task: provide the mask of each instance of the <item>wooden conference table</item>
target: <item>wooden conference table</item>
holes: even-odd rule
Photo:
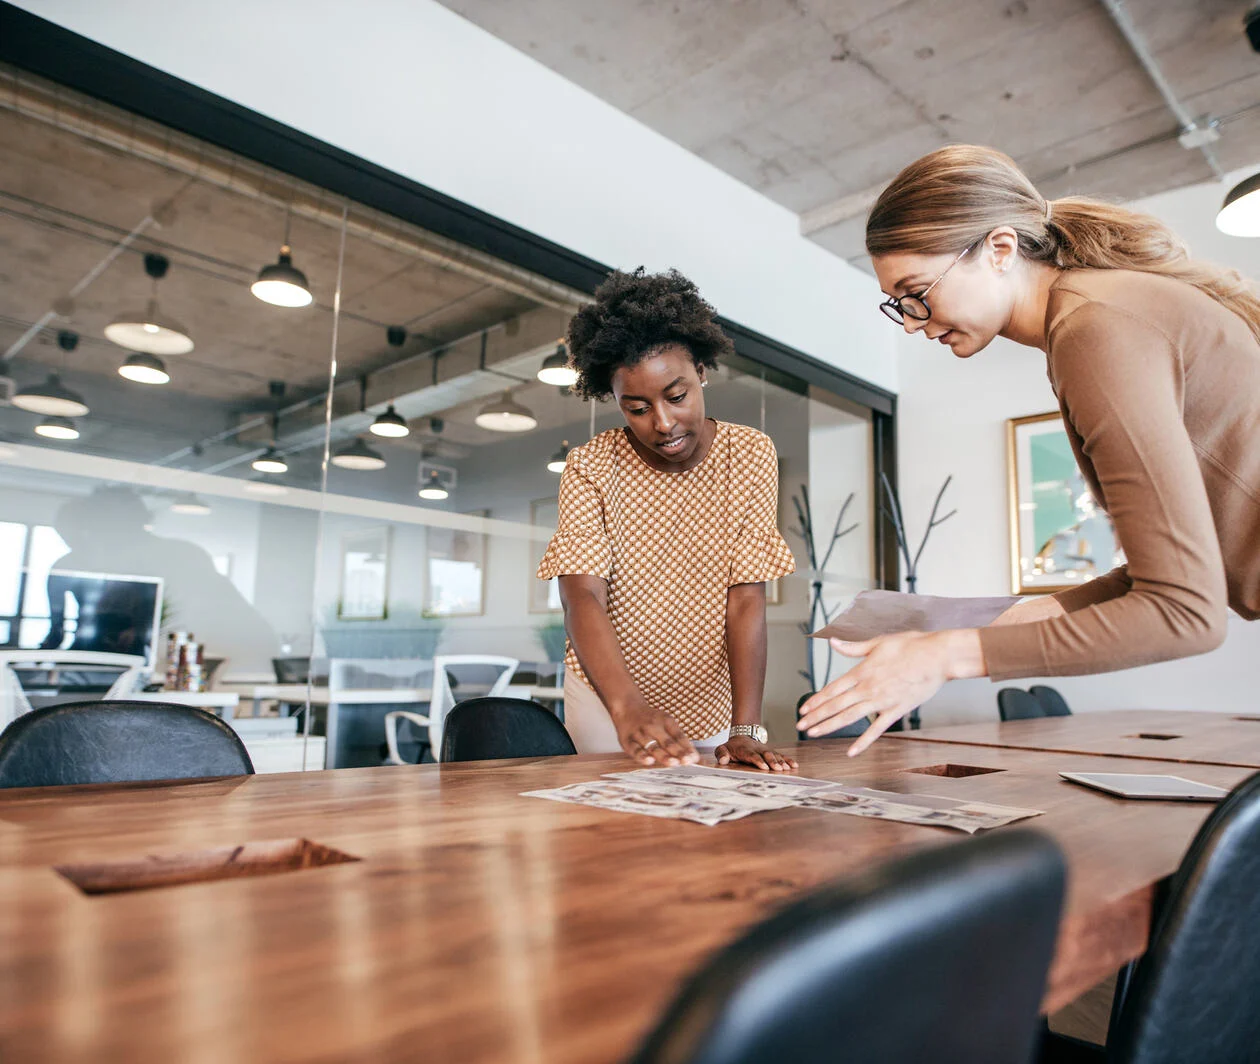
[[[177,784],[0,792],[0,1060],[35,1062],[413,1061],[579,1064],[622,1061],[652,1024],[686,973],[743,929],[807,887],[920,848],[959,843],[960,833],[803,808],[768,812],[712,828],[519,797],[521,791],[587,780],[630,765],[617,756],[591,755],[527,761],[358,769]],[[1191,803],[1126,802],[1058,780],[1059,770],[1105,770],[1110,758],[907,740],[882,742],[858,760],[844,757],[848,741],[813,741],[797,747],[801,773],[884,788],[956,796],[1044,810],[1025,825],[1051,834],[1071,865],[1067,903],[1044,1006],[1056,1010],[1144,950],[1154,885],[1172,872],[1211,806]],[[305,840],[359,860],[270,875],[87,897],[53,867],[175,855],[253,844],[238,860]],[[1249,774],[1242,767],[1196,766],[1194,778],[1229,788]],[[1132,760],[1133,770],[1158,771],[1159,763]]]
[[[946,726],[910,732],[889,732],[886,736],[897,739],[1087,754],[1116,758],[1135,758],[1169,762],[1226,765],[1260,769],[1260,714],[1250,716],[1224,713],[1138,710],[1119,710],[1070,716]],[[1177,775],[1178,771],[1165,765],[1161,772]],[[1113,765],[1110,771],[1130,771]]]

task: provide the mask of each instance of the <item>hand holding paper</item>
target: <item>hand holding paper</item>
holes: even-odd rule
[[[881,590],[867,590],[859,593],[849,607],[836,617],[826,626],[813,634],[812,638],[831,638],[849,641],[858,641],[889,634],[909,631],[930,632],[987,626],[1021,600],[1012,596],[980,598],[960,598],[938,597]]]
[[[874,713],[875,721],[849,748],[849,756],[860,754],[899,719],[932,696],[948,680],[984,675],[985,667],[976,628],[986,626],[1016,602],[1016,598],[953,599],[878,591],[860,592],[849,608],[813,636],[830,639],[834,649],[847,656],[865,660],[818,692],[802,706],[798,729],[814,737],[827,734]]]

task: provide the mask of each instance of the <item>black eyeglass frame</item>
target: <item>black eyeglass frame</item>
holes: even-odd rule
[[[983,238],[974,242],[959,253],[944,271],[928,287],[918,294],[908,294],[903,297],[890,296],[887,300],[879,304],[880,311],[897,325],[904,325],[906,316],[918,321],[929,321],[932,312],[926,298],[931,292],[959,262],[982,242]],[[920,315],[904,305],[904,301],[910,301],[921,305],[924,312]]]

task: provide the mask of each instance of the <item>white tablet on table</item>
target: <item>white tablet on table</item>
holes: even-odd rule
[[[1064,779],[1120,797],[1135,799],[1198,801],[1217,802],[1228,794],[1227,790],[1185,779],[1180,776],[1113,773],[1085,773],[1061,772],[1060,776]]]

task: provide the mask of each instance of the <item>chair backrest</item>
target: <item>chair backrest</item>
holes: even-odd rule
[[[444,762],[556,756],[577,754],[576,748],[564,726],[552,712],[529,700],[503,697],[481,697],[461,702],[446,716],[440,760]]]
[[[860,736],[869,728],[870,722],[865,716],[858,720],[834,731],[821,738],[828,739],[835,739]],[[796,706],[798,721],[800,716],[800,711],[805,702],[813,696],[813,692],[807,692],[799,696]],[[798,735],[799,741],[806,741],[815,738],[805,734]]]
[[[291,657],[287,658],[275,658],[271,659],[277,683],[283,684],[298,683],[305,683],[309,681],[311,661],[310,657]]]
[[[1117,1012],[1108,1040],[1108,1061],[1118,1064],[1170,1064],[1187,1061],[1260,1061],[1260,1013],[1255,1004],[1256,988],[1260,985],[1260,792],[1260,772],[1247,779],[1216,807],[1189,847],[1161,905],[1146,954],[1140,960]]]
[[[949,1064],[1023,1064],[1031,1059],[1038,1030],[1038,1010],[1055,941],[1065,881],[1064,860],[1052,841],[1034,832],[1016,829],[929,850],[817,890],[756,927],[715,956],[688,983],[633,1060],[634,1064],[745,1064],[786,1060],[798,1064],[899,1064],[929,1060]]]
[[[187,706],[156,702],[106,702],[94,701],[56,705],[32,711],[12,722],[0,736],[0,787],[32,787],[248,775],[254,772],[250,757],[237,733],[210,712]]]
[[[1044,685],[1032,685],[1028,691],[1042,704],[1046,716],[1057,717],[1071,716],[1072,712],[1066,701],[1057,689]]]
[[[1039,718],[1047,715],[1044,707],[1040,701],[1029,692],[1018,688],[1004,688],[998,692],[997,698],[1000,720],[1005,721]]]
[[[434,753],[442,750],[442,738],[445,719],[455,704],[455,698],[452,690],[450,670],[455,667],[468,666],[503,670],[493,682],[485,697],[499,697],[510,683],[519,663],[518,659],[497,656],[479,655],[446,655],[433,658],[433,676],[432,695],[427,716],[429,717],[428,740]]]

